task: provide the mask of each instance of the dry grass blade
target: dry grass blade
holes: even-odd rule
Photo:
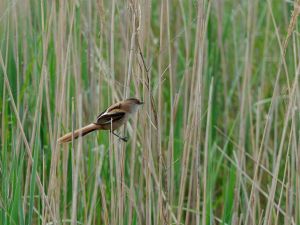
[[[300,38],[297,22],[300,12],[299,1],[261,1],[257,0],[239,1],[179,0],[151,1],[141,0],[39,1],[35,0],[15,1],[5,0],[0,2],[0,177],[0,221],[4,224],[144,224],[148,225],[175,224],[300,224],[299,115],[300,102],[299,81],[300,66],[299,61]],[[145,102],[127,124],[114,132],[129,139],[126,143],[104,130],[94,131],[78,139],[74,139],[84,125],[84,130],[92,127],[98,115],[115,102],[133,97]],[[74,137],[69,144],[58,145],[57,138],[66,133]]]

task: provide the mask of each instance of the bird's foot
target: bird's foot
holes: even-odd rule
[[[123,141],[126,142],[128,141],[128,137],[122,137],[119,135],[113,132],[111,132],[112,134],[116,136]]]
[[[121,137],[120,139],[125,142],[129,141],[128,140],[128,137]]]

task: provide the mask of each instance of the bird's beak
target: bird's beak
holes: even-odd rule
[[[141,101],[140,100],[139,105],[143,105],[145,103]]]

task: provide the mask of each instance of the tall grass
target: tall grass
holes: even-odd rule
[[[88,1],[39,1],[35,0],[11,1],[0,1],[0,128],[0,177],[1,181],[0,202],[0,224],[236,224],[300,224],[300,132],[299,51],[300,43],[298,27],[299,1],[237,1],[205,0],[147,1],[143,0],[117,1],[92,0]],[[69,144],[59,145],[56,140],[64,133],[94,121],[97,115],[111,104],[128,97],[137,97],[146,102],[138,114],[119,132],[131,139],[126,144],[107,132],[96,132]]]

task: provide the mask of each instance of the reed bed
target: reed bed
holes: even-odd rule
[[[0,224],[159,224],[273,224],[300,224],[300,105],[299,76],[300,42],[298,21],[300,1],[265,1],[253,0],[245,1],[171,0],[159,1],[133,0],[125,1],[107,0],[71,1],[1,0],[0,5],[0,178]],[[146,102],[138,113],[119,133],[129,137],[129,142],[125,143],[104,131],[92,133],[69,144],[58,145],[57,138],[63,134],[95,120],[97,115],[111,104],[128,97],[136,97]]]

